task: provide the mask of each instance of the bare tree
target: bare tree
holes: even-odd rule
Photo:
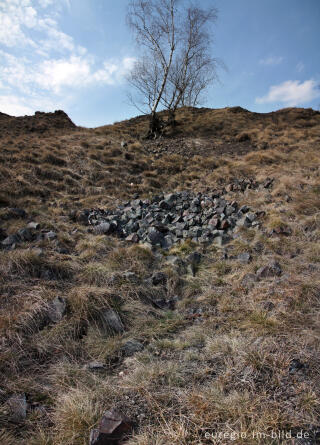
[[[136,97],[131,96],[131,100],[139,110],[151,114],[149,135],[155,137],[161,129],[161,123],[157,116],[158,107],[169,110],[169,120],[173,125],[176,108],[183,105],[199,105],[201,94],[216,77],[217,60],[211,57],[210,51],[212,39],[209,27],[216,19],[216,10],[212,8],[205,10],[195,6],[188,0],[132,0],[129,5],[127,17],[128,24],[132,28],[138,43],[143,49],[141,58],[137,60],[128,78],[129,83],[135,88]]]

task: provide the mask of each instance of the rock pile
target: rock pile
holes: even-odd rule
[[[92,231],[97,234],[113,234],[128,241],[137,243],[141,242],[166,249],[181,241],[189,239],[204,244],[214,243],[220,246],[224,245],[233,238],[236,229],[240,227],[256,227],[260,225],[258,218],[263,212],[252,213],[247,205],[240,207],[236,201],[229,202],[217,193],[207,194],[200,193],[194,194],[188,191],[183,191],[164,195],[158,195],[149,200],[142,200],[138,198],[125,203],[114,210],[104,210],[100,209],[86,210],[80,215],[80,219],[93,227]]]

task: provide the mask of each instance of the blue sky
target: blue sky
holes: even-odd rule
[[[128,89],[124,77],[139,54],[125,21],[127,0],[0,0],[0,111],[13,115],[33,114],[37,110],[46,111],[65,110],[76,124],[91,127],[125,119],[141,113],[128,104],[126,93]],[[220,82],[209,88],[205,105],[214,108],[239,105],[252,111],[266,112],[289,106],[320,108],[320,0],[198,0],[197,4],[203,6],[215,5],[219,12],[218,21],[213,29],[214,37],[213,55],[223,60],[229,70],[219,72]]]

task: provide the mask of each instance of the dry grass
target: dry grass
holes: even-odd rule
[[[127,445],[191,445],[213,443],[205,434],[217,432],[233,433],[233,439],[217,439],[215,443],[270,444],[270,438],[254,438],[252,433],[276,430],[312,429],[320,420],[319,392],[320,222],[319,166],[320,115],[310,110],[290,109],[264,115],[253,114],[238,108],[217,110],[184,108],[178,111],[175,138],[182,138],[194,139],[193,150],[200,144],[216,147],[206,154],[190,157],[168,152],[157,158],[148,152],[147,143],[139,137],[147,128],[147,118],[141,117],[104,127],[37,134],[4,132],[1,139],[0,196],[0,226],[11,235],[32,220],[41,223],[41,229],[57,231],[57,240],[26,242],[18,245],[14,251],[0,251],[0,382],[0,443],[26,445],[86,445],[91,427],[96,425],[104,410],[115,407],[132,418],[137,426]],[[261,218],[262,230],[240,229],[238,238],[227,247],[229,259],[223,259],[221,249],[212,246],[202,250],[203,259],[195,275],[183,274],[143,246],[130,246],[114,238],[89,233],[71,212],[93,207],[112,207],[136,194],[147,197],[158,192],[186,189],[201,190],[220,188],[235,178],[249,178],[262,182],[268,177],[274,177],[274,187],[228,193],[227,198],[267,213]],[[26,393],[28,402],[27,419],[19,426],[9,420],[5,401],[14,393]],[[126,330],[118,334],[102,332],[99,323],[100,312],[111,307],[120,314]],[[274,258],[280,262],[283,270],[281,277],[270,277],[244,286],[243,279]],[[57,296],[66,298],[66,311],[60,323],[48,323],[43,318],[51,301]],[[189,241],[174,247],[169,253],[184,258],[200,247]],[[144,349],[131,357],[124,357],[122,347],[131,338],[144,344]],[[175,310],[161,310],[152,303],[152,299],[178,297]],[[7,207],[24,207],[28,214],[27,219],[6,219]],[[167,274],[167,286],[152,286],[148,278],[159,269]],[[253,255],[250,264],[242,264],[235,257],[244,251]],[[93,361],[103,362],[103,371],[91,371],[87,365]],[[290,236],[271,234],[272,229],[291,228]],[[293,359],[302,362],[301,369],[290,371]],[[122,150],[120,140],[127,140],[128,146]],[[220,156],[225,147],[229,156]],[[234,145],[233,154],[227,147]],[[247,437],[235,436],[241,432]]]

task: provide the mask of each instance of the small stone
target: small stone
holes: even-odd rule
[[[167,275],[163,272],[156,272],[152,275],[151,280],[152,284],[155,286],[161,285],[165,285],[167,282]]]
[[[252,259],[251,254],[247,252],[242,252],[244,253],[240,253],[237,257],[237,258],[240,262],[244,264],[248,264]]]
[[[133,339],[134,340],[129,340],[123,345],[122,350],[122,351],[126,357],[129,357],[133,355],[138,352],[142,351],[144,349],[144,345],[138,341]]]
[[[32,241],[34,237],[32,232],[31,229],[27,228],[23,228],[18,231],[17,234],[23,242],[24,241]]]
[[[234,207],[230,205],[228,205],[225,210],[225,212],[226,216],[230,216],[236,211],[235,207]]]
[[[51,231],[44,233],[44,239],[51,241],[57,238],[57,236],[56,232],[52,231]]]
[[[92,361],[86,365],[86,369],[90,370],[91,371],[102,371],[106,369],[105,364],[101,362],[97,361]]]
[[[267,301],[262,304],[263,309],[268,310],[266,311],[270,311],[274,309],[275,307],[274,303],[270,301]]]
[[[272,261],[267,265],[260,268],[256,273],[256,274],[259,279],[263,278],[267,278],[279,276],[282,274],[282,269],[279,263],[275,261]]]
[[[226,220],[225,220],[221,222],[221,229],[224,230],[228,229],[230,227],[230,223]]]
[[[120,445],[123,441],[124,437],[131,433],[133,429],[133,425],[129,418],[123,415],[114,409],[109,410],[111,411],[106,411],[103,416],[98,427],[90,432],[89,445]]]
[[[127,142],[123,140],[122,142],[121,140],[121,148],[126,148],[128,146]]]
[[[298,371],[305,368],[305,364],[303,363],[298,359],[293,359],[290,364],[289,369],[289,374],[293,374]]]
[[[20,241],[19,237],[16,235],[9,235],[8,237],[4,239],[1,243],[4,247],[9,247]]]
[[[110,223],[106,222],[102,223],[100,223],[100,224],[94,227],[94,232],[97,234],[109,234],[111,228]]]
[[[256,275],[252,273],[247,273],[243,278],[241,282],[242,286],[247,287],[245,288],[251,289],[254,285],[254,283],[258,281],[258,279]]]
[[[246,205],[242,206],[239,210],[239,212],[243,213],[242,214],[246,213],[251,209],[247,206]]]
[[[275,178],[267,178],[264,183],[263,186],[263,187],[268,189],[269,188],[273,185],[274,179]]]
[[[14,422],[18,423],[22,422],[26,419],[27,411],[27,403],[25,394],[16,394],[12,396],[11,396],[7,402],[11,412],[11,420]]]
[[[28,222],[27,228],[33,230],[39,230],[40,228],[40,224],[36,222],[30,222],[29,224]]]
[[[104,329],[107,333],[112,332],[117,334],[120,333],[124,332],[124,327],[120,317],[116,311],[112,309],[109,309],[102,312],[101,317],[102,324]]]
[[[129,235],[124,239],[127,241],[134,243],[138,243],[139,241],[139,236],[135,233],[133,233]]]
[[[49,318],[52,323],[57,323],[62,320],[63,317],[65,313],[66,307],[66,301],[63,297],[57,296],[50,302],[48,306],[48,310],[47,314]]]
[[[149,239],[152,245],[160,244],[162,247],[162,245],[164,242],[164,236],[161,232],[154,228],[152,228],[149,233],[148,236]]]
[[[246,219],[247,219],[252,223],[254,220],[255,222],[256,216],[254,213],[250,212],[246,214]]]
[[[229,236],[225,234],[215,237],[213,243],[221,247],[222,246],[226,244],[231,241],[232,238]]]

